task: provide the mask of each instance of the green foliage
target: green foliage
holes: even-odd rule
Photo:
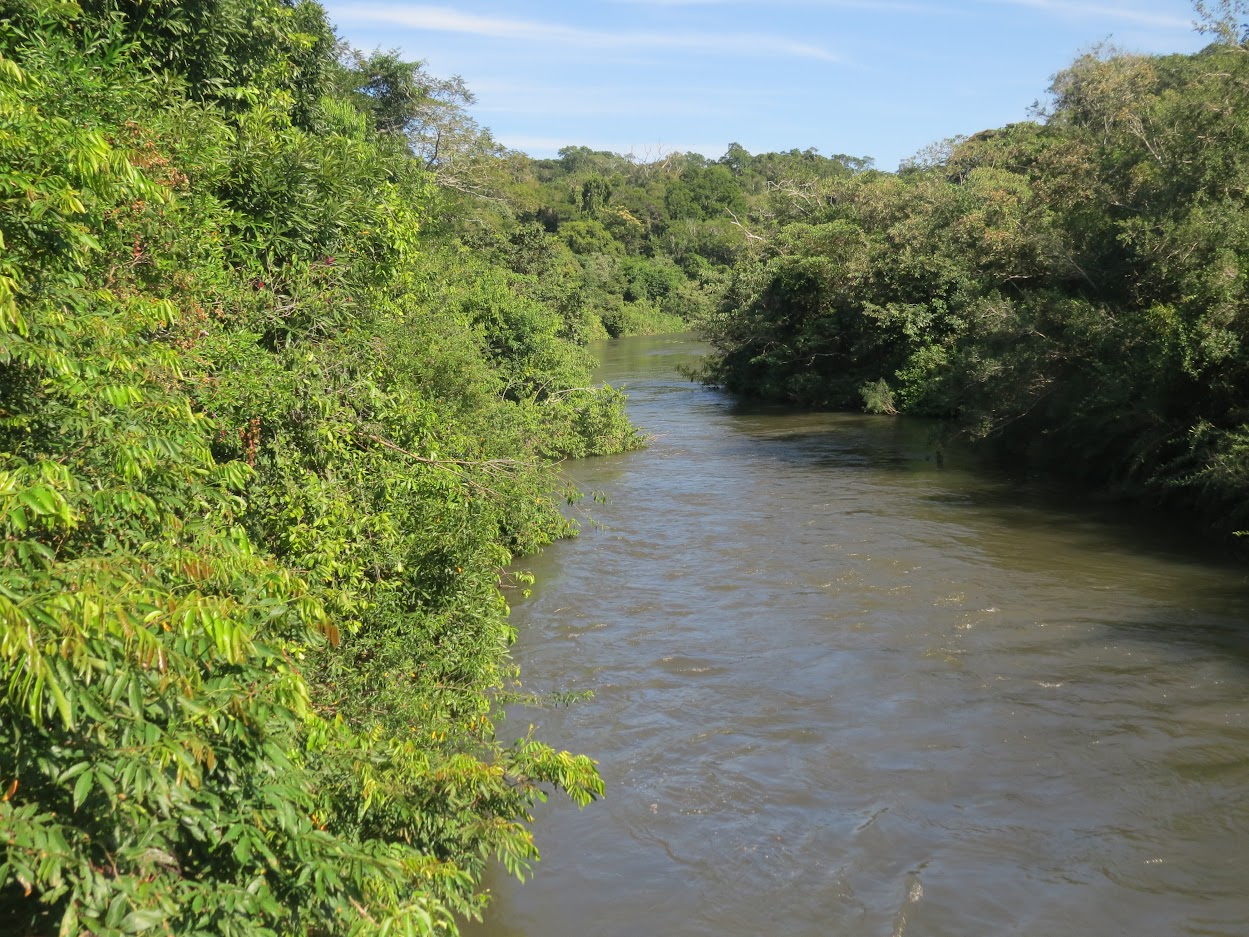
[[[897,413],[895,397],[887,382],[882,378],[874,382],[864,384],[860,389],[860,393],[863,399],[863,409],[868,413],[896,415]]]
[[[368,56],[353,50],[348,66],[342,69],[340,79],[356,108],[362,113],[369,115],[375,129],[381,133],[396,134],[405,132],[410,125],[422,120],[422,112],[433,96],[430,81],[423,73],[421,63],[404,61],[396,51],[384,52],[377,51]]]
[[[770,223],[760,229],[766,245],[751,262],[737,266],[717,311],[703,320],[717,351],[702,375],[735,391],[810,405],[955,416],[966,432],[1127,494],[1144,495],[1192,508],[1226,531],[1244,526],[1249,329],[1245,269],[1249,240],[1243,197],[1249,180],[1249,62],[1239,41],[1240,4],[1222,4],[1217,15],[1202,11],[1222,41],[1193,56],[1148,57],[1100,51],[1084,56],[1056,78],[1046,123],[1025,123],[948,141],[911,161],[896,175],[859,171],[776,185]],[[732,147],[724,162],[736,174],[753,171],[758,159]]]
[[[330,81],[334,36],[321,7],[310,0],[154,0],[138,4],[125,0],[77,0],[86,24],[115,29],[120,40],[134,44],[134,51],[148,58],[150,65],[176,78],[193,98],[209,100],[233,111],[245,110],[262,99],[282,98],[296,123],[307,122]]]
[[[573,253],[581,255],[608,254],[618,254],[623,253],[622,247],[603,224],[596,220],[579,220],[563,223],[559,229],[559,235],[565,242]]]
[[[420,231],[421,220],[451,209],[410,147],[362,97],[378,59],[338,59],[319,6],[248,0],[206,3],[98,4],[2,7],[0,24],[0,642],[0,917],[18,934],[324,934],[451,933],[484,905],[481,876],[491,856],[518,875],[537,857],[526,825],[532,805],[558,787],[582,805],[603,792],[592,762],[526,737],[507,745],[494,731],[498,695],[515,677],[505,652],[513,636],[497,582],[510,558],[572,531],[555,506],[561,483],[551,460],[638,446],[617,391],[589,386],[589,361],[567,337],[576,320],[565,296],[543,293],[536,276]],[[518,240],[501,253],[538,271],[572,262]],[[357,60],[371,63],[352,79],[340,74]]]
[[[779,191],[817,186],[827,179],[844,178],[868,164],[845,156],[825,158],[811,150],[753,156],[737,145],[722,161],[711,161],[697,154],[668,154],[650,162],[584,147],[565,147],[558,160],[532,160],[515,154],[506,161],[509,178],[498,180],[489,194],[497,200],[479,214],[480,228],[460,235],[473,246],[521,237],[532,247],[532,232],[539,226],[554,244],[576,256],[577,264],[546,269],[547,301],[563,302],[575,294],[590,327],[570,326],[567,335],[622,334],[679,330],[705,315],[715,304],[730,268],[751,254],[752,236],[742,220],[751,215],[771,215]],[[563,280],[564,290],[550,290],[552,278]],[[519,272],[533,272],[531,264],[512,265]]]
[[[598,175],[593,175],[583,183],[581,193],[581,209],[585,214],[593,215],[605,208],[611,197],[613,188],[609,181]]]

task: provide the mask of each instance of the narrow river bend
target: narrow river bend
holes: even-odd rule
[[[532,598],[514,604],[518,657],[529,691],[594,689],[595,698],[562,710],[514,712],[500,732],[515,736],[532,721],[543,740],[598,758],[608,797],[582,812],[557,798],[539,812],[536,833],[543,859],[526,885],[495,879],[496,901],[486,923],[468,933],[498,937],[621,937],[637,935],[949,937],[1246,935],[1249,931],[1249,589],[1243,569],[1219,563],[1158,529],[1058,506],[957,459],[934,461],[923,425],[863,415],[738,411],[727,397],[683,380],[673,369],[701,350],[694,340],[669,336],[603,343],[601,379],[627,384],[633,420],[658,436],[647,451],[574,464],[569,471],[581,486],[611,499],[588,509],[602,524],[524,564],[539,577]]]

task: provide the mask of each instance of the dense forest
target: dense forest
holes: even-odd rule
[[[1060,470],[1098,488],[1191,511],[1226,534],[1249,527],[1249,120],[1249,48],[1240,18],[1206,16],[1215,41],[1199,54],[1152,57],[1104,49],[1084,55],[1053,80],[1051,102],[1038,119],[937,144],[893,173],[866,171],[826,178],[797,192],[779,212],[756,215],[760,251],[734,267],[730,285],[705,327],[717,350],[702,376],[737,393],[806,405],[945,417],[962,432],[1029,463]]]
[[[505,154],[494,168],[507,174],[482,181],[482,191],[491,193],[494,206],[507,206],[506,217],[487,222],[489,202],[473,216],[474,227],[461,233],[466,242],[479,249],[491,250],[515,269],[553,271],[589,319],[586,334],[599,337],[677,330],[710,317],[722,300],[734,269],[753,254],[753,235],[744,219],[768,210],[770,203],[803,194],[801,190],[869,167],[870,161],[844,156],[825,157],[812,150],[752,155],[734,143],[723,158],[714,161],[695,153],[659,153],[648,159],[567,146],[557,159],[534,160],[519,154]]]
[[[557,788],[582,805],[603,792],[593,762],[525,736],[510,745],[495,730],[501,706],[518,695],[505,590],[524,586],[508,563],[576,530],[560,506],[578,496],[559,475],[559,460],[640,447],[617,390],[592,385],[589,339],[698,326],[716,347],[701,376],[740,394],[813,406],[941,416],[960,431],[1121,491],[1190,507],[1227,532],[1249,525],[1248,347],[1249,56],[1240,27],[1224,18],[1202,54],[1159,57],[1092,52],[1055,79],[1051,105],[1037,120],[939,144],[891,174],[860,158],[801,150],[753,155],[734,143],[720,159],[670,152],[643,159],[573,146],[546,160],[506,150],[470,117],[471,90],[393,52],[350,49],[311,0],[0,0],[0,661],[0,919],[14,935],[450,933],[485,905],[482,875],[491,860],[522,876],[536,855],[527,825],[532,805]]]
[[[428,80],[417,66],[343,48],[318,5],[267,0],[0,2],[0,550],[0,929],[6,934],[369,934],[450,932],[483,904],[482,871],[492,858],[521,874],[535,855],[526,822],[531,805],[555,786],[583,804],[602,792],[593,762],[526,738],[504,745],[492,722],[513,684],[503,569],[511,558],[569,533],[557,460],[639,446],[616,391],[591,386],[581,305],[568,299],[576,284],[519,270],[524,236],[469,248],[465,191],[485,140],[457,104],[457,83]],[[453,158],[423,156],[423,133],[454,137]]]

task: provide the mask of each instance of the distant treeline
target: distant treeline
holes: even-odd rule
[[[709,315],[718,305],[735,267],[754,253],[745,218],[765,212],[782,191],[845,177],[870,163],[845,156],[824,157],[811,150],[753,156],[734,143],[723,158],[714,161],[695,153],[654,154],[647,159],[575,147],[564,147],[557,159],[534,160],[519,154],[507,154],[493,167],[498,174],[488,185],[508,214],[505,221],[497,211],[493,224],[479,208],[476,229],[461,232],[467,244],[496,252],[502,261],[521,271],[556,270],[563,288],[572,292],[566,304],[582,307],[589,318],[587,334],[618,335],[677,330]]]

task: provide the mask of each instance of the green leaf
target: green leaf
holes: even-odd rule
[[[105,917],[105,924],[110,927],[115,928],[120,927],[122,921],[125,916],[125,909],[128,903],[128,897],[123,893],[117,893],[112,899]]]
[[[74,787],[73,796],[73,804],[75,811],[83,803],[93,787],[94,779],[94,773],[89,770],[80,775]]]
[[[124,933],[138,933],[164,923],[165,917],[162,912],[155,910],[137,910],[131,912],[121,921],[120,928]]]

